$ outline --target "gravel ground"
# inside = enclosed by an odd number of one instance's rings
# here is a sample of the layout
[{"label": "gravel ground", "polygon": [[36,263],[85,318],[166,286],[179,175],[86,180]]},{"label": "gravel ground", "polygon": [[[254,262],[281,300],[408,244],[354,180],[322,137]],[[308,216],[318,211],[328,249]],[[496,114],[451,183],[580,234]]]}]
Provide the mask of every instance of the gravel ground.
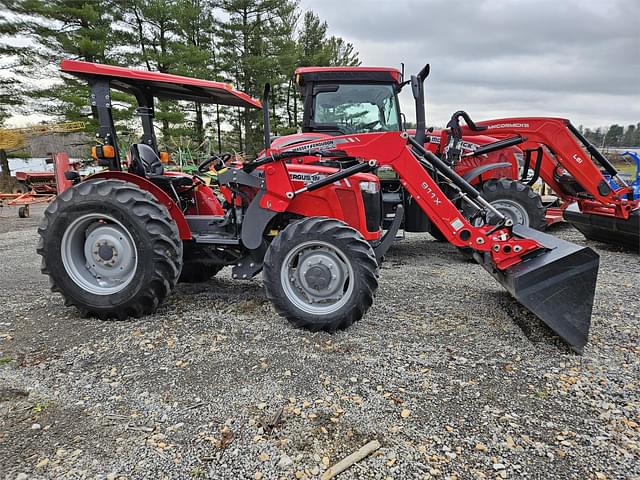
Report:
[{"label": "gravel ground", "polygon": [[[0,219],[0,476],[8,478],[315,478],[334,463],[371,440],[378,439],[382,448],[341,475],[340,479],[357,478],[640,478],[640,325],[640,257],[599,244],[588,243],[602,255],[590,340],[582,357],[572,353],[551,331],[516,304],[484,270],[461,257],[452,247],[432,241],[428,235],[412,235],[396,245],[383,266],[376,303],[363,320],[346,331],[332,335],[296,330],[276,315],[265,298],[259,279],[244,283],[232,280],[227,269],[206,284],[181,286],[156,314],[137,321],[111,322],[83,319],[48,290],[47,278],[40,274],[35,231],[43,209],[32,209],[32,219],[18,219],[14,212],[5,210]],[[586,241],[568,226],[554,229],[557,236],[582,244]]]}]

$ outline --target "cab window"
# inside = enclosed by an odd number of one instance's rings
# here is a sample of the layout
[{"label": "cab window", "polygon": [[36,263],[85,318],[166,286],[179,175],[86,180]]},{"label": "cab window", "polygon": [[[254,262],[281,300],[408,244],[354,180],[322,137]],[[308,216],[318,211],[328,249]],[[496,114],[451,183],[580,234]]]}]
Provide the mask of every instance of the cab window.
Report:
[{"label": "cab window", "polygon": [[320,91],[314,96],[313,113],[313,120],[317,125],[337,127],[342,133],[361,133],[385,131],[400,131],[395,91],[392,85],[358,85],[344,84],[336,86],[336,91]]}]

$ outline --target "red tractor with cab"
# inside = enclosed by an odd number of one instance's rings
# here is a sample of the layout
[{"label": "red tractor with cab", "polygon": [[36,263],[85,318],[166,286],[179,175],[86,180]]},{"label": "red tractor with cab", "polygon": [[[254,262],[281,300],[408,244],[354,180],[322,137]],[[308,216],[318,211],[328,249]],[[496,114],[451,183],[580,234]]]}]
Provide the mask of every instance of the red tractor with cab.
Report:
[{"label": "red tractor with cab", "polygon": [[[244,163],[221,153],[200,164],[201,174],[212,167],[218,172],[216,185],[209,186],[200,174],[168,173],[160,162],[152,123],[154,98],[193,100],[259,109],[260,103],[224,84],[164,74],[65,60],[61,70],[86,80],[91,86],[91,103],[99,123],[96,157],[108,170],[81,180],[71,172],[68,178],[76,184],[63,192],[47,209],[41,225],[38,252],[43,258],[42,271],[50,277],[53,290],[62,293],[68,305],[75,305],[83,315],[120,319],[152,313],[170,294],[180,277],[209,276],[228,264],[235,279],[250,279],[262,271],[266,295],[278,313],[299,327],[330,331],[345,328],[361,318],[372,304],[377,285],[378,266],[402,222],[404,205],[398,205],[396,217],[385,235],[381,227],[382,200],[376,168],[391,168],[414,203],[450,244],[469,250],[477,261],[522,304],[551,327],[576,350],[581,352],[588,338],[599,259],[594,251],[514,223],[485,200],[478,191],[434,153],[424,148],[424,141],[399,130],[382,130],[370,125],[368,133],[341,132],[289,144],[270,142],[267,89],[263,103],[265,150],[255,159]],[[144,131],[140,142],[131,146],[129,166],[121,162],[111,110],[110,88],[120,89],[136,97]],[[429,66],[411,78],[419,118],[424,118],[423,85]],[[461,199],[480,221],[472,224],[451,199]]]},{"label": "red tractor with cab", "polygon": [[[564,219],[576,227],[588,238],[621,245],[636,250],[640,249],[640,202],[633,200],[633,189],[619,177],[613,165],[566,119],[546,118],[512,118],[474,123],[465,111],[457,111],[444,130],[426,129],[424,116],[418,115],[416,132],[409,131],[427,149],[438,156],[479,191],[492,206],[514,223],[541,230],[548,225]],[[356,133],[401,132],[403,128],[398,94],[411,80],[405,81],[403,73],[396,69],[385,67],[302,67],[295,70],[295,80],[304,99],[302,133],[278,138],[272,143],[279,148],[311,140],[317,140]],[[403,205],[405,217],[403,227],[408,232],[430,232],[437,239],[444,240],[445,236],[437,229],[404,188],[398,175],[380,171],[384,199],[384,226],[388,227],[398,205]],[[540,178],[557,194],[557,200],[544,205],[540,195],[531,189]],[[451,198],[473,224],[484,221],[458,197]],[[440,185],[445,193],[454,195],[444,178]],[[607,175],[619,183],[608,182]],[[459,125],[462,118],[467,126]]]}]

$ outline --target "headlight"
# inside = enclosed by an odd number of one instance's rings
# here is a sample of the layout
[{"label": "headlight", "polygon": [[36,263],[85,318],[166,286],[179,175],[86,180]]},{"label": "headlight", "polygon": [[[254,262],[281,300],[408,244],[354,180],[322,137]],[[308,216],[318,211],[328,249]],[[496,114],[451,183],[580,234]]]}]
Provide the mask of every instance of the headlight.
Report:
[{"label": "headlight", "polygon": [[363,181],[365,182],[360,182],[360,188],[362,192],[371,194],[375,194],[379,192],[379,186],[378,182],[372,181]]}]

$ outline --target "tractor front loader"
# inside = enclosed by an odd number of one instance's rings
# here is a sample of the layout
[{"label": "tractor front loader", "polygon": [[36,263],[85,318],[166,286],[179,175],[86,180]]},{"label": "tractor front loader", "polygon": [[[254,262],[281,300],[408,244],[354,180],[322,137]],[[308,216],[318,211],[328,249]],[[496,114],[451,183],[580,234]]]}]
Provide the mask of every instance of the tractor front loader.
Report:
[{"label": "tractor front loader", "polygon": [[[396,233],[392,230],[382,237],[380,183],[372,171],[382,166],[391,168],[422,211],[452,245],[472,250],[475,259],[523,305],[532,311],[580,353],[587,342],[599,260],[596,252],[524,227],[518,227],[481,197],[480,193],[438,157],[424,148],[424,142],[398,131],[344,134],[277,148],[270,143],[267,105],[263,105],[265,114],[265,151],[253,161],[241,163],[219,156],[200,165],[204,169],[213,165],[218,171],[219,195],[195,175],[164,173],[152,146],[154,140],[146,126],[142,143],[132,146],[129,172],[122,171],[112,137],[115,133],[109,108],[98,97],[98,115],[101,123],[102,157],[110,170],[81,181],[66,191],[47,209],[40,231],[39,253],[43,256],[43,272],[49,274],[53,289],[62,293],[68,304],[77,306],[83,314],[107,318],[122,318],[152,313],[171,292],[186,262],[198,262],[218,267],[232,265],[234,278],[248,279],[263,271],[265,291],[278,313],[302,328],[331,331],[345,328],[361,318],[372,304],[377,285],[378,263]],[[219,83],[77,62],[63,64],[63,69],[91,81],[95,96],[111,84],[147,102],[140,114],[152,116],[151,95],[173,98],[185,97],[202,101],[224,101],[256,107],[258,103]],[[448,196],[456,196],[486,220],[479,225],[472,225]],[[417,113],[424,118],[423,71],[411,81],[420,108]],[[345,167],[307,164],[309,157],[338,159]],[[435,177],[446,180],[450,192],[445,195]],[[374,222],[367,222],[371,211],[378,212]]]},{"label": "tractor front loader", "polygon": [[[589,248],[576,245],[521,225],[516,225],[484,199],[481,194],[444,161],[424,147],[424,128],[424,97],[423,84],[428,72],[428,64],[419,74],[411,77],[411,86],[416,100],[418,132],[415,138],[404,132],[388,132],[341,135],[304,142],[295,142],[291,150],[267,150],[259,163],[263,164],[285,159],[294,163],[308,161],[310,155],[355,160],[357,165],[344,169],[343,173],[368,163],[376,167],[390,167],[398,176],[402,186],[436,229],[454,246],[472,251],[475,259],[522,304],[534,313],[579,352],[587,341],[599,262],[599,256]],[[284,168],[279,166],[281,174],[267,178],[267,191],[271,190],[270,181],[275,190],[287,189]],[[477,226],[471,223],[457,206],[459,202],[476,210],[475,218],[484,218]],[[288,191],[280,201],[286,202],[305,192],[304,188],[300,191]],[[441,187],[444,183],[448,189],[447,195]]]},{"label": "tractor front loader", "polygon": [[[569,120],[560,118],[528,117],[510,118],[473,122],[466,112],[460,111],[454,114],[443,137],[449,146],[478,135],[495,137],[499,140],[493,144],[485,145],[472,154],[476,155],[508,146],[519,145],[526,154],[523,170],[525,176],[530,169],[534,173],[530,179],[522,177],[521,181],[531,184],[540,178],[563,200],[561,206],[553,208],[555,216],[561,216],[590,239],[623,246],[636,252],[640,251],[640,201],[634,198],[634,189],[620,177],[612,163],[574,127]],[[455,163],[461,156],[457,154],[449,160]],[[459,120],[464,118],[466,125],[460,126]],[[609,176],[614,181],[609,181],[605,175]]]},{"label": "tractor front loader", "polygon": [[[624,246],[637,251],[640,247],[640,202],[633,200],[633,189],[618,176],[615,168],[568,120],[552,118],[511,118],[473,123],[465,111],[454,113],[446,129],[435,131],[418,118],[415,138],[429,150],[437,155],[483,195],[495,209],[515,223],[542,230],[548,225],[564,219],[576,227],[588,238]],[[302,133],[278,138],[273,145],[291,147],[300,142],[346,134],[403,130],[397,94],[411,81],[405,81],[403,73],[393,68],[369,67],[303,67],[296,70],[295,79],[304,98]],[[389,225],[397,205],[404,205],[404,230],[411,232],[429,231],[438,240],[446,239],[413,200],[397,177],[390,177],[380,170],[384,202],[384,227]],[[545,207],[539,194],[532,190],[533,184],[541,178],[559,198],[558,205]],[[468,205],[450,197],[475,225],[482,221]],[[445,181],[439,185],[449,195],[448,187]],[[460,118],[469,120],[464,128],[460,124]]]}]

